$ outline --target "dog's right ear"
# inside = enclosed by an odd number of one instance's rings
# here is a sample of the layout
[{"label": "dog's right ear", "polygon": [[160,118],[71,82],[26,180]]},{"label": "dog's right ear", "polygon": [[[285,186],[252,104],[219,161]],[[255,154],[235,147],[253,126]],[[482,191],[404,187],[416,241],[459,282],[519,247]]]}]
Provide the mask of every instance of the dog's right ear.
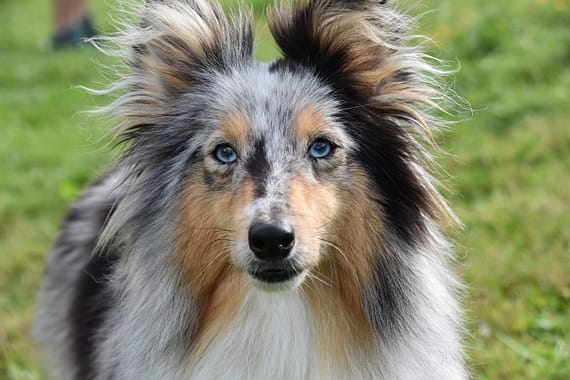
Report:
[{"label": "dog's right ear", "polygon": [[215,0],[186,0],[148,1],[140,5],[139,18],[133,22],[125,22],[126,27],[114,37],[101,37],[102,49],[106,50],[105,45],[118,47],[117,51],[110,53],[118,56],[124,60],[130,70],[107,89],[96,93],[121,93],[111,105],[102,108],[97,112],[122,119],[114,130],[119,142],[138,141],[144,135],[148,135],[155,125],[159,128],[169,124],[169,118],[173,111],[173,107],[181,96],[202,84],[208,85],[218,73],[231,71],[236,68],[251,64],[253,52],[253,39],[251,17],[243,12],[228,19]]},{"label": "dog's right ear", "polygon": [[253,46],[252,26],[249,17],[244,14],[228,19],[217,2],[206,0],[157,0],[151,1],[147,0],[142,8],[140,26],[133,28],[126,33],[133,50],[128,63],[134,74],[140,76],[142,86],[152,86],[152,92],[170,96],[184,92],[195,83],[206,80],[205,74],[214,71],[224,71],[236,66],[248,63],[252,60]]}]

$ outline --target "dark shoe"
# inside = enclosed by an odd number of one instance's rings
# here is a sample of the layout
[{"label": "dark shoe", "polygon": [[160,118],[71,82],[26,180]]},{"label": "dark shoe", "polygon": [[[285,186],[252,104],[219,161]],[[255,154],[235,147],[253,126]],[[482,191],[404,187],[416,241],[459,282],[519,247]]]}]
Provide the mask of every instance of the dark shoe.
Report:
[{"label": "dark shoe", "polygon": [[90,16],[86,14],[74,25],[70,27],[66,30],[58,33],[52,38],[52,46],[54,50],[57,50],[68,47],[78,47],[86,45],[88,39],[95,37],[97,34]]}]

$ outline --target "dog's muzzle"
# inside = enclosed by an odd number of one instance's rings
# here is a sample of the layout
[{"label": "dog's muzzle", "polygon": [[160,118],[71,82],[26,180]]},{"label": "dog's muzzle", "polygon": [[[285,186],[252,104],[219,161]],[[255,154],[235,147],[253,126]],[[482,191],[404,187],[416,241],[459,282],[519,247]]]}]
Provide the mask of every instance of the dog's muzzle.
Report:
[{"label": "dog's muzzle", "polygon": [[254,255],[258,259],[254,267],[249,270],[251,276],[260,281],[267,283],[275,283],[284,282],[291,279],[300,273],[301,269],[295,266],[290,257],[295,244],[295,236],[293,228],[287,223],[268,223],[260,221],[254,221],[251,225],[248,232],[248,240],[249,246]]}]

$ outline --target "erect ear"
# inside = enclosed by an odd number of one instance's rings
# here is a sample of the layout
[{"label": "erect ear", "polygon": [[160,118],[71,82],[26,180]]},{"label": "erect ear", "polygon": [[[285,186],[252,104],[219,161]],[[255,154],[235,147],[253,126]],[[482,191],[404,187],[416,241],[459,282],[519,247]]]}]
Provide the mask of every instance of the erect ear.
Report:
[{"label": "erect ear", "polygon": [[269,20],[271,32],[284,55],[284,60],[314,68],[319,75],[332,82],[337,83],[344,89],[348,86],[364,97],[370,97],[391,92],[401,92],[408,88],[409,74],[418,70],[417,63],[421,63],[416,55],[416,51],[405,45],[409,20],[389,6],[386,1],[374,0],[313,0],[307,3],[300,1],[289,7],[282,5],[271,11]]},{"label": "erect ear", "polygon": [[242,14],[232,19],[227,18],[217,2],[206,0],[193,0],[147,1],[143,5],[140,26],[134,27],[126,33],[126,40],[134,47],[132,56],[128,62],[135,75],[139,76],[141,87],[148,87],[155,94],[173,95],[187,90],[196,82],[207,80],[207,74],[217,71],[223,71],[252,61],[253,40],[251,23],[248,16]]}]

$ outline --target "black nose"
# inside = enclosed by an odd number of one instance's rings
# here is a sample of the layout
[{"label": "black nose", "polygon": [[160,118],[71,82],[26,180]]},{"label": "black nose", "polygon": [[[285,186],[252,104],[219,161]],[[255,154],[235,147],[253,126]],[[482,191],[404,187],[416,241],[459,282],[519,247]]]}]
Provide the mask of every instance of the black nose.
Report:
[{"label": "black nose", "polygon": [[251,224],[248,235],[249,245],[255,256],[262,260],[275,261],[287,257],[294,245],[295,241],[294,233],[292,227],[288,225],[276,224],[271,224],[257,221]]}]

